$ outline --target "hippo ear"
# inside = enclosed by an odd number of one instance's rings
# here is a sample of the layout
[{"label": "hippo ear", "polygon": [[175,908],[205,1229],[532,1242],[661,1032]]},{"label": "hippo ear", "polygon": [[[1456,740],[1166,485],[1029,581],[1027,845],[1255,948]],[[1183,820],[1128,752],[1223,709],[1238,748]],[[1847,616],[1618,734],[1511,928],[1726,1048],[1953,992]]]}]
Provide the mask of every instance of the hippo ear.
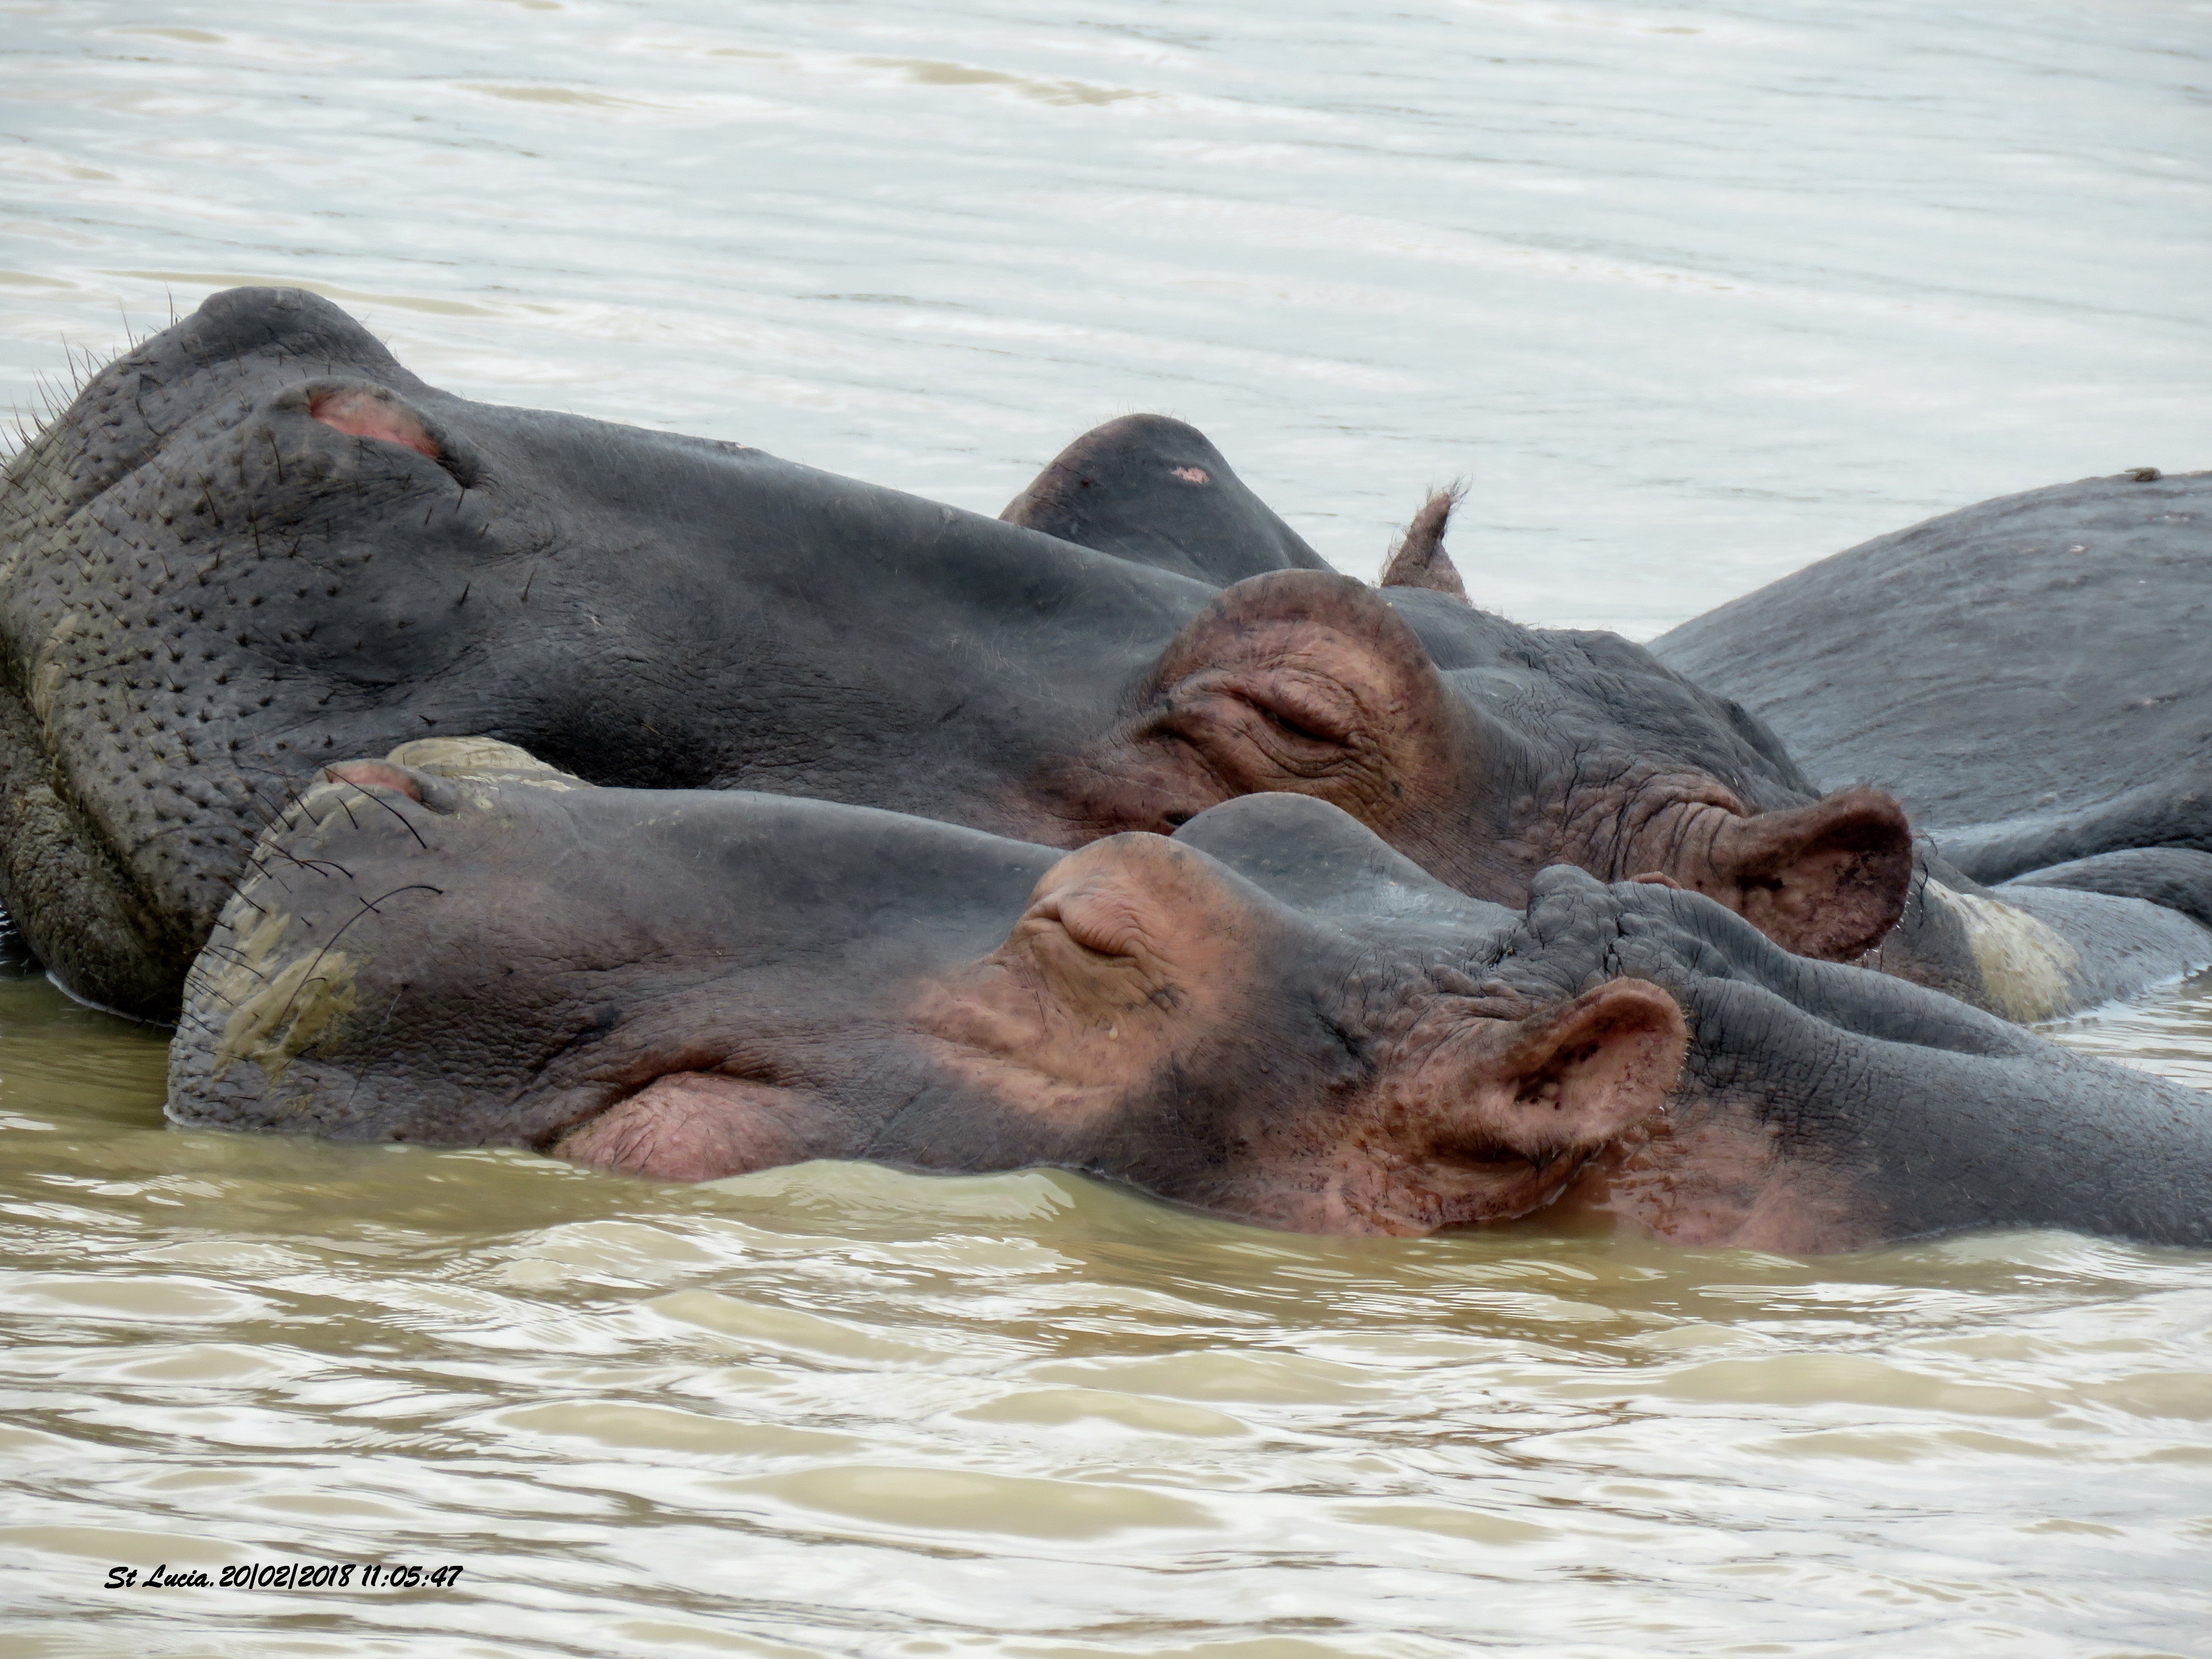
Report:
[{"label": "hippo ear", "polygon": [[1468,604],[1465,585],[1443,546],[1449,518],[1466,493],[1464,484],[1458,483],[1432,493],[1415,515],[1376,582],[1379,587],[1404,587],[1434,591]]},{"label": "hippo ear", "polygon": [[1256,575],[1226,589],[1175,639],[1154,666],[1133,734],[1139,743],[1176,745],[1211,777],[1215,799],[1271,790],[1299,793],[1327,799],[1382,833],[1450,787],[1468,734],[1464,718],[1416,635],[1374,590],[1348,576],[1300,569]]},{"label": "hippo ear", "polygon": [[1687,1052],[1687,1029],[1675,1001],[1655,984],[1620,979],[1595,988],[1565,1004],[1510,1024],[1491,1020],[1477,1022],[1471,1039],[1445,1046],[1437,1057],[1455,1076],[1446,1091],[1457,1103],[1439,1112],[1438,1152],[1476,1163],[1522,1160],[1543,1168],[1587,1155],[1662,1110]]},{"label": "hippo ear", "polygon": [[1734,890],[1716,894],[1777,942],[1798,955],[1848,962],[1876,945],[1902,915],[1913,868],[1911,829],[1902,807],[1884,791],[1859,789],[1838,793],[1808,808],[1733,818],[1715,838],[1711,854],[1714,874]]},{"label": "hippo ear", "polygon": [[1000,519],[1097,550],[1223,585],[1268,570],[1289,568],[1328,568],[1325,562],[1239,479],[1212,441],[1188,423],[1156,415],[1132,415],[1103,424],[1071,442],[1001,513]]}]

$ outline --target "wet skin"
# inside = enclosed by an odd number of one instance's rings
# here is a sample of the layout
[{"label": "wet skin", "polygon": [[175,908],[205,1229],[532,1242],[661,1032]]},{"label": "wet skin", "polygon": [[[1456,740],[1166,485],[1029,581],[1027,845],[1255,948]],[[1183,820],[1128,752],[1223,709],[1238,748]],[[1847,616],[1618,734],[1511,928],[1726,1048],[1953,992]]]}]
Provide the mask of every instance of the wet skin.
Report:
[{"label": "wet skin", "polygon": [[[1685,1030],[1673,1001],[1652,986],[1615,981],[1538,1006],[1462,971],[1490,964],[1517,919],[1488,906],[1480,938],[1447,961],[1393,951],[1370,922],[1347,929],[1281,902],[1194,846],[1146,834],[1116,836],[1070,854],[869,809],[736,792],[641,792],[585,787],[510,750],[416,744],[313,788],[271,837],[195,969],[172,1060],[171,1117],[187,1125],[546,1149],[581,1162],[670,1179],[709,1178],[817,1157],[860,1158],[921,1169],[992,1170],[1048,1164],[1091,1172],[1207,1211],[1311,1231],[1411,1233],[1538,1208],[1602,1145],[1660,1107],[1680,1062]],[[1361,830],[1364,846],[1414,872]]]},{"label": "wet skin", "polygon": [[183,1126],[528,1147],[659,1179],[700,1179],[825,1156],[938,1170],[1078,1169],[1213,1212],[1290,1229],[1407,1234],[1548,1212],[1636,1237],[1798,1251],[1841,1249],[1994,1224],[2058,1225],[2154,1242],[2212,1243],[2212,1117],[2197,1092],[2074,1054],[1948,998],[1868,971],[1790,955],[1702,896],[1555,868],[1539,876],[1525,915],[1446,889],[1335,808],[1294,795],[1242,797],[1164,837],[1122,834],[1070,854],[866,809],[763,795],[591,789],[503,748],[425,744],[335,769],[272,833],[195,969],[172,1059],[170,1116]]},{"label": "wet skin", "polygon": [[1977,504],[1838,554],[1702,616],[1652,642],[1656,655],[1768,720],[1814,776],[1866,780],[1896,792],[1933,845],[1923,865],[1947,892],[1931,907],[1908,902],[1905,927],[1882,949],[1892,967],[1994,1005],[2004,1000],[1973,961],[1956,896],[2004,905],[2029,919],[1993,922],[2055,964],[2034,978],[2069,988],[2053,1000],[2033,991],[2013,1012],[2035,1018],[2126,992],[2212,957],[2212,667],[2203,643],[2212,623],[2212,474],[2088,479]]},{"label": "wet skin", "polygon": [[[1539,867],[1565,860],[1609,878],[1652,873],[1720,898],[1797,951],[1849,957],[1886,931],[1905,900],[1906,828],[1893,802],[1859,791],[1820,803],[1757,725],[1611,635],[1523,630],[1419,586],[1376,591],[1322,568],[1267,569],[1221,590],[1188,575],[720,443],[466,401],[422,385],[337,307],[298,292],[228,292],[111,366],[11,465],[0,541],[0,896],[41,957],[78,994],[129,1012],[165,1018],[258,834],[327,761],[443,733],[495,735],[601,785],[761,789],[910,811],[1063,848],[1132,829],[1166,832],[1224,799],[1261,790],[1307,793],[1350,811],[1446,883],[1513,904]],[[1174,488],[1210,496],[1218,548],[1264,560],[1288,545],[1224,465]],[[1160,432],[1127,425],[1092,447],[1110,480],[1118,445],[1158,471]]]}]

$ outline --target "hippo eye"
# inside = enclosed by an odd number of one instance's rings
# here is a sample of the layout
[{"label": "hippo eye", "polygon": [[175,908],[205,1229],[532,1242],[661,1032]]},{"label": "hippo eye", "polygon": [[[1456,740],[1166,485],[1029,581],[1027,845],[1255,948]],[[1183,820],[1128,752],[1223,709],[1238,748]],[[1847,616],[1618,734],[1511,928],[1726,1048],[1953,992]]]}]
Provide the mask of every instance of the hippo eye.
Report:
[{"label": "hippo eye", "polygon": [[1285,734],[1302,740],[1316,743],[1325,743],[1332,740],[1321,733],[1301,725],[1280,709],[1262,706],[1259,710],[1273,725]]},{"label": "hippo eye", "polygon": [[1067,937],[1079,946],[1098,956],[1123,959],[1134,957],[1146,947],[1145,935],[1132,908],[1109,895],[1084,895],[1072,896],[1058,905],[1058,919]]},{"label": "hippo eye", "polygon": [[1335,688],[1324,688],[1302,675],[1277,674],[1256,677],[1238,688],[1253,708],[1283,733],[1305,742],[1341,747],[1351,740],[1357,723],[1352,710],[1342,706],[1342,698],[1328,695]]}]

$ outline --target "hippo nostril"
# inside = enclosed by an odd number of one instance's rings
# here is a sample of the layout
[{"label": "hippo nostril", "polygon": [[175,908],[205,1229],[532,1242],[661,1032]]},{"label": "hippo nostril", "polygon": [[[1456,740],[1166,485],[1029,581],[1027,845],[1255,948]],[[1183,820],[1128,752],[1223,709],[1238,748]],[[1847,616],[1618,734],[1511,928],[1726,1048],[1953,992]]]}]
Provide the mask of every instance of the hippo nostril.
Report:
[{"label": "hippo nostril", "polygon": [[324,769],[325,777],[363,788],[381,787],[395,790],[420,803],[422,799],[419,783],[414,776],[401,769],[381,762],[367,760],[340,763]]},{"label": "hippo nostril", "polygon": [[309,400],[308,412],[314,420],[347,434],[399,444],[435,461],[442,459],[441,448],[415,411],[381,388],[354,386],[315,393]]}]

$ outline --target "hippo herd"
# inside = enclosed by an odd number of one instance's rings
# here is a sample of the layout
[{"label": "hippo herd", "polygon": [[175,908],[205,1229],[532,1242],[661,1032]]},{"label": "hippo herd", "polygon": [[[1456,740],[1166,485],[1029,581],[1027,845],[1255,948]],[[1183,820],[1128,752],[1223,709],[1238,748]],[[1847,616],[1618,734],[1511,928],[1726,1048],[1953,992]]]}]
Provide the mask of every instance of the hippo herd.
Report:
[{"label": "hippo herd", "polygon": [[1334,572],[1186,424],[1131,416],[1079,438],[994,520],[716,442],[462,400],[419,382],[343,311],[304,292],[231,290],[103,369],[10,463],[0,520],[0,902],[64,989],[131,1017],[174,1024],[167,1115],[179,1126],[526,1148],[642,1177],[697,1181],[823,1157],[969,1172],[1064,1166],[1223,1216],[1315,1232],[1413,1234],[1532,1216],[1679,1242],[1818,1253],[1998,1224],[2062,1226],[2151,1243],[2212,1245],[2212,1106],[2200,1092],[2062,1050],[2025,1026],[2212,964],[2211,474],[2093,480],[1984,504],[1834,556],[1640,647],[1607,633],[1527,629],[1476,608],[1443,546],[1452,497],[1430,499],[1374,586]]}]

